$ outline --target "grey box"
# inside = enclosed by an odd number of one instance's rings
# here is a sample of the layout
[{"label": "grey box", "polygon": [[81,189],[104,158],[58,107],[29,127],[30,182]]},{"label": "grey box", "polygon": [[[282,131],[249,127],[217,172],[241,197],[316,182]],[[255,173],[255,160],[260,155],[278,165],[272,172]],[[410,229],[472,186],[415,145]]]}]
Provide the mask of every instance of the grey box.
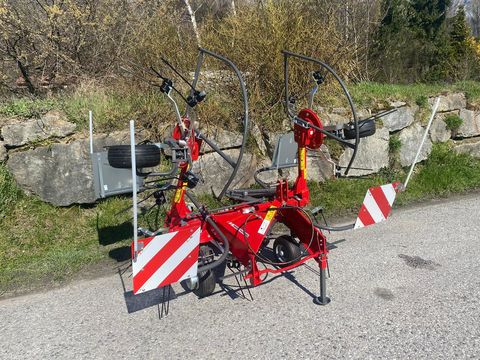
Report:
[{"label": "grey box", "polygon": [[[93,175],[95,195],[97,199],[122,194],[132,193],[132,175],[130,169],[120,169],[111,167],[108,162],[107,151],[104,151],[91,154],[91,158],[93,170]],[[137,185],[137,189],[141,189],[144,184],[144,180],[142,177],[136,176]]]}]

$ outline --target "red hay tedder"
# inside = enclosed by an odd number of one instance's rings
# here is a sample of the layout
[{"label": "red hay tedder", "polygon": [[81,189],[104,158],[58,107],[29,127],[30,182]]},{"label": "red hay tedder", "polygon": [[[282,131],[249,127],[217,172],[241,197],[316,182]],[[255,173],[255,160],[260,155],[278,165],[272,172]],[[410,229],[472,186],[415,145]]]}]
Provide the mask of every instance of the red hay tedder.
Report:
[{"label": "red hay tedder", "polygon": [[[205,49],[200,49],[194,78],[191,84],[167,61],[162,59],[166,66],[184,81],[190,88],[188,96],[183,96],[170,79],[165,77],[153,68],[143,70],[162,82],[149,82],[160,89],[174,106],[176,117],[176,124],[171,137],[159,144],[147,143],[135,145],[134,124],[130,123],[131,145],[110,146],[107,151],[108,164],[113,172],[122,169],[131,174],[129,191],[133,192],[134,236],[132,249],[133,293],[137,294],[162,287],[166,289],[173,283],[184,281],[185,286],[200,297],[211,295],[217,283],[230,276],[241,276],[253,286],[260,285],[268,273],[275,274],[290,270],[313,258],[318,263],[320,276],[320,295],[313,300],[317,304],[325,305],[330,301],[326,293],[326,272],[328,265],[328,250],[326,238],[322,231],[341,231],[365,226],[385,220],[389,214],[397,192],[400,188],[399,182],[369,189],[356,222],[348,226],[333,227],[318,223],[315,216],[318,210],[307,210],[310,200],[307,178],[307,152],[319,149],[326,137],[333,139],[351,150],[351,158],[347,167],[335,169],[338,176],[346,176],[352,167],[361,138],[375,134],[375,119],[388,113],[384,112],[363,120],[358,120],[353,102],[345,85],[333,69],[321,61],[284,50],[285,109],[294,131],[280,137],[274,153],[271,167],[259,169],[254,176],[260,188],[230,189],[241,163],[249,129],[247,92],[242,74],[230,60]],[[233,159],[214,142],[198,129],[194,109],[198,104],[206,99],[206,93],[196,89],[206,56],[212,58],[231,70],[239,84],[242,103],[243,138],[237,159]],[[216,209],[207,209],[192,193],[200,178],[192,170],[203,146],[208,146],[232,167],[231,175],[216,199],[229,198],[229,205]],[[313,108],[314,96],[327,77],[338,84],[348,103],[352,120],[346,124],[324,126]],[[172,191],[171,204],[165,218],[164,228],[145,230],[137,227],[137,192],[151,191],[158,206],[167,203],[167,192]],[[289,93],[289,68],[292,61],[305,62],[314,67],[311,90],[307,94],[308,106],[298,112],[294,110],[295,100]],[[295,167],[298,171],[294,183],[282,178],[274,184],[265,183],[257,177],[261,172],[274,171]],[[159,165],[161,154],[169,158],[171,167],[168,171],[144,173],[145,169]],[[272,239],[271,232],[274,224],[282,224],[287,233]],[[186,102],[186,113],[182,116],[173,96],[174,92]],[[233,274],[220,276],[214,269],[222,265],[234,270]],[[103,182],[100,187],[108,189]],[[148,177],[156,180],[144,181]]]}]

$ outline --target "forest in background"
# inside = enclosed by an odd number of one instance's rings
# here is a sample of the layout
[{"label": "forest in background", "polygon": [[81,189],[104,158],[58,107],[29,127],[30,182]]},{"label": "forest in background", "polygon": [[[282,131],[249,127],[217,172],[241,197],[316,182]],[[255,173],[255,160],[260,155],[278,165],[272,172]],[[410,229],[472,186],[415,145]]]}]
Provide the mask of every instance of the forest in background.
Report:
[{"label": "forest in background", "polygon": [[159,64],[160,54],[173,59],[176,65],[190,70],[198,46],[206,47],[228,56],[244,71],[262,79],[264,87],[276,83],[280,49],[289,49],[316,57],[336,66],[344,77],[352,81],[373,81],[395,83],[446,81],[477,79],[480,50],[478,39],[480,14],[480,1],[469,0],[465,9],[463,1],[452,0],[182,0],[0,0],[0,81],[4,90],[17,91],[20,86],[32,93],[39,92],[42,87],[58,87],[77,84],[84,79],[100,79],[104,81],[120,76],[119,69],[126,59],[145,65]]},{"label": "forest in background", "polygon": [[[107,130],[123,126],[126,118],[140,119],[140,125],[155,129],[166,122],[171,110],[156,90],[125,71],[125,67],[134,64],[166,70],[160,59],[163,55],[185,74],[194,70],[199,45],[229,57],[247,77],[251,115],[266,127],[274,127],[282,110],[283,76],[281,50],[287,49],[320,59],[331,65],[350,85],[367,83],[398,84],[453,84],[478,79],[480,75],[480,44],[478,38],[480,23],[480,0],[198,0],[0,0],[0,114],[30,117],[57,107],[65,111],[71,120],[81,125],[88,110],[95,110],[100,128]],[[229,117],[229,96],[213,97],[201,109],[211,122]],[[334,96],[335,91],[326,90],[325,94]]]}]

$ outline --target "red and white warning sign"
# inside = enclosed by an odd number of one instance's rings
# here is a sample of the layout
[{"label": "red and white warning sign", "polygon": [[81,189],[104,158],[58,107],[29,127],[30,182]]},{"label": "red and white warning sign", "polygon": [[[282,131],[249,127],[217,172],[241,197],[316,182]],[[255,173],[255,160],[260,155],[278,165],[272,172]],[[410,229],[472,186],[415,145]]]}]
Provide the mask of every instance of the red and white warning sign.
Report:
[{"label": "red and white warning sign", "polygon": [[371,187],[367,192],[356,221],[354,228],[355,229],[378,223],[387,219],[391,211],[391,209],[396,197],[397,190],[399,183],[394,183],[392,184],[388,184],[376,187]]},{"label": "red and white warning sign", "polygon": [[193,277],[197,275],[198,259],[200,236],[200,227],[193,228],[188,228],[141,240],[139,240],[139,244],[143,244],[143,249],[138,252],[136,260],[132,261],[133,281],[133,290],[134,294],[140,293],[161,287]]}]

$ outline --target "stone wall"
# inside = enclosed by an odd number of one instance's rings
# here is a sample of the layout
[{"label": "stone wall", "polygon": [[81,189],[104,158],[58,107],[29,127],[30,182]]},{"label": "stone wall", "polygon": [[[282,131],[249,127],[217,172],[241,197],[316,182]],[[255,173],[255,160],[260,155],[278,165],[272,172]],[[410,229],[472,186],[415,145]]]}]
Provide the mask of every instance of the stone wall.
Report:
[{"label": "stone wall", "polygon": [[[95,202],[87,132],[77,132],[74,124],[68,122],[65,115],[57,111],[52,111],[36,119],[0,118],[0,162],[5,162],[19,185],[27,193],[39,196],[42,200],[60,206]],[[397,107],[397,111],[379,120],[375,135],[362,139],[350,176],[359,176],[378,172],[381,168],[388,167],[390,162],[389,143],[392,136],[397,137],[401,144],[398,155],[401,166],[407,166],[411,164],[425,129],[425,124],[430,110],[395,100],[385,108]],[[432,143],[453,140],[455,151],[480,157],[480,112],[469,105],[463,93],[442,94],[438,113],[434,120],[429,136],[419,159],[425,160],[431,152]],[[249,148],[244,155],[242,166],[233,184],[236,188],[253,185],[253,172],[260,167],[268,166],[276,143],[280,135],[288,130],[288,123],[282,120],[284,131],[276,133],[266,133],[254,120],[250,133]],[[192,169],[203,180],[196,190],[200,192],[218,192],[228,177],[231,168],[216,153],[205,153]],[[309,152],[308,167],[308,177],[312,180],[322,181],[334,176],[334,167],[328,147],[324,145],[317,151]],[[229,156],[236,159],[241,138],[239,134],[219,129],[209,131]],[[128,131],[105,134],[95,134],[95,144],[98,152],[103,146],[128,143]],[[323,109],[316,109],[325,124],[349,122],[348,109],[336,108],[327,112]],[[455,133],[448,129],[444,118],[453,114],[464,120]],[[295,169],[277,174],[273,172],[262,175],[262,180],[273,182],[280,176],[295,176]],[[346,166],[351,156],[351,149],[336,155],[340,166]],[[371,109],[357,109],[363,119],[371,113]],[[140,138],[148,138],[148,134],[140,134]],[[431,107],[434,99],[428,100]]]}]

